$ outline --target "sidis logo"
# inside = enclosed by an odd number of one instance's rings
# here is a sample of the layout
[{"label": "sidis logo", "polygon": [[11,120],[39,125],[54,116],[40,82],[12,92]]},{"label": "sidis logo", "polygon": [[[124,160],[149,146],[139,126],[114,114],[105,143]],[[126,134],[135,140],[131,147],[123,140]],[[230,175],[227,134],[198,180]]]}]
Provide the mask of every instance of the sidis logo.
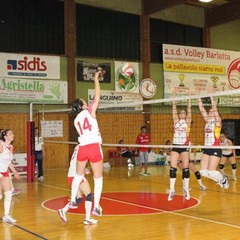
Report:
[{"label": "sidis logo", "polygon": [[22,60],[15,60],[11,59],[7,60],[7,65],[8,75],[27,76],[39,76],[43,77],[48,75],[45,73],[44,73],[47,69],[46,63],[45,61],[41,61],[41,58],[39,57],[28,58],[26,55]]}]

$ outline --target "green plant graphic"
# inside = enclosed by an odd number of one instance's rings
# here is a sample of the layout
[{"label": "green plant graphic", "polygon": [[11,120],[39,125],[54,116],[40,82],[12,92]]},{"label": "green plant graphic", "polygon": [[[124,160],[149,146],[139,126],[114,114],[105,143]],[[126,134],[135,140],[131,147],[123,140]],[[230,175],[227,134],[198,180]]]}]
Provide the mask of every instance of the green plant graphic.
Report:
[{"label": "green plant graphic", "polygon": [[59,99],[61,95],[60,88],[60,83],[52,83],[54,84],[50,85],[50,89],[51,93],[57,97]]}]

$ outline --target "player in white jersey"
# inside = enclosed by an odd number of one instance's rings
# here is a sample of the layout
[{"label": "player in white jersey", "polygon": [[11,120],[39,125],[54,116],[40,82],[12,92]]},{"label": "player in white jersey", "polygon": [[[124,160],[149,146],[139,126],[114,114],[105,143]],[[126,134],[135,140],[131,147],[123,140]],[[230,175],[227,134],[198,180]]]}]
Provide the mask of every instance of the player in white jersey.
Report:
[{"label": "player in white jersey", "polygon": [[[187,111],[183,110],[180,111],[179,116],[177,113],[177,109],[176,104],[173,100],[172,107],[172,112],[174,127],[174,132],[173,145],[177,145],[172,148],[170,160],[170,189],[168,199],[168,201],[172,201],[175,194],[175,188],[176,176],[178,160],[181,160],[183,168],[182,170],[183,186],[184,196],[186,200],[190,200],[189,185],[189,179],[190,175],[189,170],[189,147],[188,149],[189,141],[189,134],[191,127],[192,118],[191,109],[191,98],[188,101]],[[178,146],[187,146],[183,148],[179,148]],[[175,91],[174,97],[176,93]]]},{"label": "player in white jersey", "polygon": [[[221,117],[218,111],[214,98],[211,96],[210,98],[212,107],[207,114],[207,111],[206,111],[202,101],[200,97],[198,100],[199,109],[206,124],[205,127],[205,146],[220,146],[220,133],[222,125]],[[216,170],[221,156],[221,149],[213,148],[207,148],[209,149],[204,149],[203,152],[200,165],[200,174],[205,177],[209,178],[213,180],[223,188],[228,189],[229,187],[229,182],[227,177],[222,175],[219,171]]]},{"label": "player in white jersey", "polygon": [[[232,177],[235,182],[237,180],[236,173],[237,166],[236,163],[236,158],[235,149],[224,149],[223,147],[222,151],[222,155],[219,164],[219,168],[221,172],[224,176],[225,173],[224,172],[225,163],[228,158],[231,164],[232,170]],[[226,133],[221,133],[220,136],[220,145],[224,147],[227,146],[233,146],[233,142],[228,138]]]},{"label": "player in white jersey", "polygon": [[91,167],[93,171],[94,179],[94,208],[92,212],[93,215],[100,216],[102,215],[102,209],[99,204],[101,196],[102,190],[103,180],[102,176],[103,166],[103,156],[101,146],[102,141],[101,136],[99,132],[98,125],[96,118],[96,111],[99,104],[100,98],[100,88],[99,79],[103,74],[103,70],[99,69],[95,74],[94,79],[95,91],[95,95],[94,99],[88,107],[87,104],[83,99],[79,99],[75,100],[72,107],[72,111],[77,114],[77,115],[74,121],[74,125],[79,135],[79,146],[77,154],[77,163],[76,174],[73,180],[72,185],[71,200],[69,208],[76,208],[75,200],[80,183],[84,176],[84,170],[88,161],[90,162]]},{"label": "player in white jersey", "polygon": [[[92,218],[91,219],[92,199],[92,195],[90,186],[88,181],[85,176],[84,176],[81,183],[80,182],[79,188],[77,194],[76,201],[75,199],[76,204],[80,204],[82,202],[83,198],[83,194],[86,196],[85,201],[85,212],[86,216],[85,217],[84,224],[87,225],[97,224],[98,221]],[[76,173],[77,155],[79,146],[80,145],[76,146],[72,155],[68,172],[68,182],[71,187],[72,183],[74,177]],[[67,203],[64,208],[58,210],[58,213],[61,219],[64,223],[67,223],[67,219],[66,214],[69,209],[69,204],[71,203]],[[85,169],[85,175],[89,174],[91,172],[87,169]]]},{"label": "player in white jersey", "polygon": [[10,168],[16,179],[20,179],[20,176],[15,169],[13,163],[12,165],[13,155],[13,147],[11,143],[14,139],[14,135],[12,131],[9,129],[5,129],[7,130],[2,130],[0,134],[0,139],[2,140],[0,143],[0,200],[2,197],[2,192],[4,192],[4,215],[2,219],[2,223],[3,222],[15,223],[17,221],[14,219],[9,215],[12,199],[11,181],[9,175],[8,169]]}]

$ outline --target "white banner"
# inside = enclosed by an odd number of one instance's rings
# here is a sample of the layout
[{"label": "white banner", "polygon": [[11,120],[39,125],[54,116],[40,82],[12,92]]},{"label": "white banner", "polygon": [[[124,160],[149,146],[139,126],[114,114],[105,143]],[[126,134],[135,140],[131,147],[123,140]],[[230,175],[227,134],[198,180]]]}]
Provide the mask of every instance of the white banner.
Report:
[{"label": "white banner", "polygon": [[139,64],[135,62],[121,62],[115,61],[115,91],[118,92],[124,92],[139,93]]},{"label": "white banner", "polygon": [[[108,90],[101,90],[99,109],[110,107],[112,108],[108,108],[108,112],[109,110],[124,111],[142,111],[143,109],[143,105],[133,106],[129,106],[123,107],[125,103],[129,104],[137,102],[142,102],[143,100],[142,96],[140,94],[136,93],[124,93],[116,92]],[[94,97],[94,89],[88,89],[88,104],[89,104],[93,101]],[[121,107],[117,107],[117,104],[121,105]]]},{"label": "white banner", "polygon": [[45,138],[48,137],[63,137],[63,121],[61,120],[43,121],[42,119],[41,124],[41,137]]},{"label": "white banner", "polygon": [[67,104],[67,81],[56,81],[34,80],[26,79],[4,78],[0,78],[0,102],[10,102],[12,103],[16,102],[20,103],[29,102],[33,102],[51,104]]},{"label": "white banner", "polygon": [[[165,86],[164,97],[168,98],[173,96],[173,89],[178,88],[179,95],[186,95],[189,88],[190,89],[200,88],[201,94],[206,94],[209,87],[213,87],[217,93],[217,91],[226,91],[240,88],[240,52],[214,49],[193,47],[174,45],[169,45],[163,44],[163,60],[164,80]],[[227,96],[223,96],[218,99],[218,104],[224,105],[239,104],[239,97]]]},{"label": "white banner", "polygon": [[27,54],[0,53],[0,77],[9,77],[26,78],[49,79],[60,79],[60,57],[56,56],[31,55]]}]

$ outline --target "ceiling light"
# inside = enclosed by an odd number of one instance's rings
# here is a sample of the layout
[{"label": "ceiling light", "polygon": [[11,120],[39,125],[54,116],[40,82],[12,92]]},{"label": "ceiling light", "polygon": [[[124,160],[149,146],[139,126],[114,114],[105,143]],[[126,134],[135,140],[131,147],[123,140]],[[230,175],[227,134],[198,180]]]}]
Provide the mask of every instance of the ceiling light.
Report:
[{"label": "ceiling light", "polygon": [[198,0],[201,2],[207,3],[213,1],[211,0]]}]

